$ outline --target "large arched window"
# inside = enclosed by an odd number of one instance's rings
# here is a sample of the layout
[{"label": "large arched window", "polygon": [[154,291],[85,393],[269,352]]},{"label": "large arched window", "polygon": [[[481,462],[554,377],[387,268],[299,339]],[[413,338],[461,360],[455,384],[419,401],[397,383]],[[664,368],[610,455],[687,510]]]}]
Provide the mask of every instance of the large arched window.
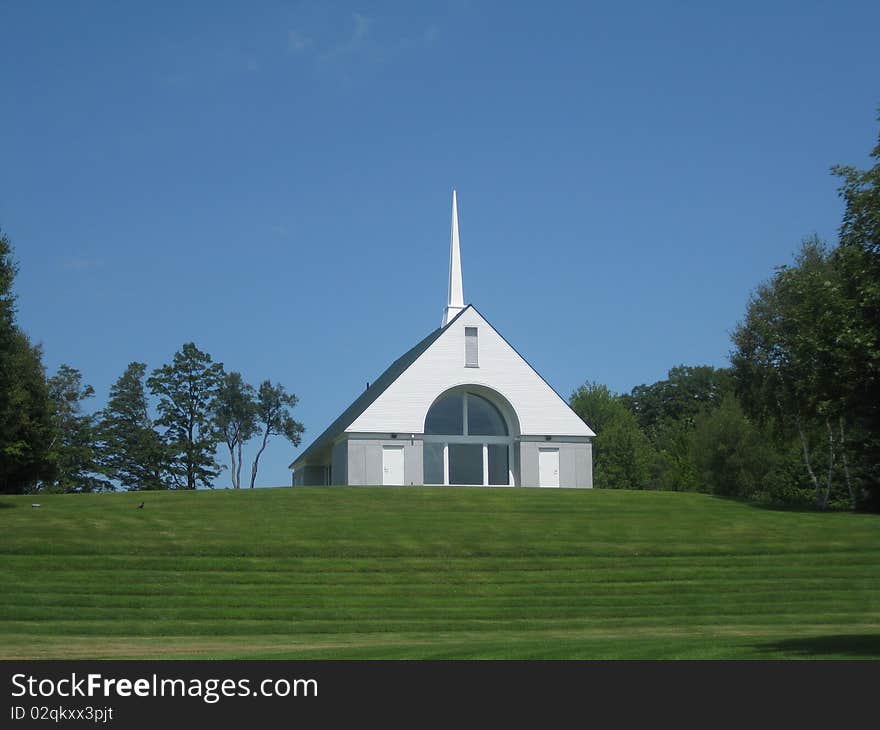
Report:
[{"label": "large arched window", "polygon": [[487,399],[474,393],[460,391],[447,394],[434,403],[427,415],[425,425],[425,433],[431,435],[447,435],[466,436],[470,435],[491,436],[508,436],[508,429],[504,418],[498,408]]},{"label": "large arched window", "polygon": [[510,483],[510,469],[512,444],[507,423],[500,410],[489,400],[481,395],[463,390],[456,390],[444,395],[433,404],[426,417],[424,444],[424,484],[477,485],[506,485]]}]

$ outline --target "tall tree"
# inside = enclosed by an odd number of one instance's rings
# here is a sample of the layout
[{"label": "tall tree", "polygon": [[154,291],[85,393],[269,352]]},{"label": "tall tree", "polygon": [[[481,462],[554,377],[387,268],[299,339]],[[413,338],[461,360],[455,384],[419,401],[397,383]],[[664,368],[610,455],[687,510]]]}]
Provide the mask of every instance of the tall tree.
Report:
[{"label": "tall tree", "polygon": [[97,447],[96,416],[83,412],[83,402],[94,396],[94,389],[83,382],[81,372],[63,363],[57,373],[48,380],[50,398],[52,403],[55,434],[51,452],[57,471],[53,487],[59,491],[93,491],[113,488],[103,476],[99,463]]},{"label": "tall tree", "polygon": [[15,320],[16,311],[13,285],[17,270],[10,240],[0,230],[0,492],[21,493],[33,490],[39,482],[53,478],[54,468],[50,455],[53,432],[51,406],[40,347],[31,344],[28,338],[17,326]]},{"label": "tall tree", "polygon": [[159,397],[158,409],[160,416],[155,423],[165,428],[164,436],[169,452],[169,472],[176,488],[194,489],[199,485],[210,487],[221,470],[214,457],[218,437],[213,420],[215,403],[223,373],[222,364],[214,363],[210,355],[199,350],[194,343],[187,343],[174,355],[173,362],[155,370],[146,382],[152,393]]},{"label": "tall tree", "polygon": [[840,244],[835,253],[835,263],[841,275],[843,289],[852,305],[853,316],[848,327],[838,334],[844,354],[840,365],[846,380],[851,386],[846,393],[848,410],[859,426],[854,442],[860,453],[864,505],[880,511],[880,140],[870,153],[874,165],[863,171],[851,166],[834,166],[833,171],[842,181],[839,191],[845,203],[845,211],[840,231]]},{"label": "tall tree", "polygon": [[[845,401],[846,378],[841,375],[840,333],[848,328],[848,308],[829,252],[822,241],[813,237],[805,239],[793,265],[779,267],[770,281],[759,286],[749,303],[744,321],[737,326],[733,334],[734,350],[731,360],[738,391],[746,408],[754,416],[774,419],[779,426],[792,428],[800,443],[805,469],[814,487],[817,507],[826,508],[832,491],[837,457],[846,465],[845,452],[839,448],[835,430],[845,435]],[[817,452],[824,454],[821,474],[817,463]],[[822,434],[821,447],[814,442],[818,433]],[[853,491],[848,474],[846,482]]]},{"label": "tall tree", "polygon": [[215,419],[219,431],[228,448],[230,457],[230,474],[233,489],[241,489],[242,446],[255,435],[258,429],[256,395],[254,388],[246,383],[239,372],[225,373],[218,394]]},{"label": "tall tree", "polygon": [[297,404],[298,400],[294,394],[288,394],[283,385],[273,385],[270,380],[265,380],[259,387],[257,402],[257,421],[262,434],[261,444],[253,462],[250,486],[253,490],[258,471],[259,460],[272,435],[282,435],[295,446],[299,446],[305,429],[302,424],[293,419],[289,412]]},{"label": "tall tree", "polygon": [[132,490],[152,490],[168,488],[168,456],[166,447],[159,433],[155,430],[145,386],[146,363],[131,362],[120,377],[111,387],[107,406],[102,412],[99,427],[103,455],[102,459],[109,477],[121,483],[123,487]]}]

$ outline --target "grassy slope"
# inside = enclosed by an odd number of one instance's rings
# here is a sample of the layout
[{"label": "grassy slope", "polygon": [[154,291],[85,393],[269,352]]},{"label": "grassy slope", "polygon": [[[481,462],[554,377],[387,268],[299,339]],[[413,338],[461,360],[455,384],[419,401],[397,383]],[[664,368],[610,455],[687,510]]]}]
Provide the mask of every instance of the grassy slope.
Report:
[{"label": "grassy slope", "polygon": [[419,488],[335,488],[170,493],[40,496],[41,509],[30,509],[31,497],[0,497],[0,658],[122,657],[365,658],[663,658],[880,657],[880,516],[776,512],[694,494],[599,491]]}]

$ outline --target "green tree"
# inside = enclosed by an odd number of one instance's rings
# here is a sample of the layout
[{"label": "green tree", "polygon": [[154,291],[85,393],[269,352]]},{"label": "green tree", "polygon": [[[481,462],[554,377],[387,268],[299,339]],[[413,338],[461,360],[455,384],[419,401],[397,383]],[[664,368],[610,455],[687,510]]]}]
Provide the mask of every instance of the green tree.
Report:
[{"label": "green tree", "polygon": [[254,436],[258,431],[256,393],[253,387],[245,383],[239,372],[225,373],[219,390],[215,414],[215,422],[220,433],[229,450],[230,460],[230,476],[234,490],[241,488],[242,446]]},{"label": "green tree", "polygon": [[760,498],[764,494],[768,478],[777,464],[775,453],[766,436],[759,427],[749,421],[735,397],[729,393],[717,408],[703,411],[695,417],[695,426],[691,433],[691,453],[698,480],[704,490],[720,495],[750,499]]},{"label": "green tree", "polygon": [[98,457],[96,423],[96,415],[83,413],[83,402],[94,396],[94,388],[83,383],[81,371],[62,363],[57,373],[48,380],[55,435],[51,451],[56,470],[53,489],[61,492],[82,491],[95,491],[113,488],[103,476]]},{"label": "green tree", "polygon": [[860,473],[863,505],[880,511],[880,141],[869,154],[874,161],[873,166],[863,171],[851,166],[835,166],[832,171],[842,180],[839,192],[845,203],[845,211],[840,231],[840,244],[834,254],[836,268],[840,273],[843,290],[850,304],[852,316],[839,334],[843,355],[840,364],[842,377],[849,386],[845,393],[848,415],[857,422],[854,445],[860,456],[857,469]]},{"label": "green tree", "polygon": [[145,386],[146,364],[132,361],[111,388],[107,405],[101,414],[99,429],[102,446],[102,460],[109,477],[119,482],[126,488],[132,490],[154,490],[167,488],[169,470],[167,449],[152,420]]},{"label": "green tree", "polygon": [[55,472],[50,455],[53,433],[51,406],[41,352],[15,324],[16,309],[13,285],[17,270],[10,240],[0,230],[0,493],[24,493],[34,490],[39,482],[51,479]]},{"label": "green tree", "polygon": [[258,428],[262,433],[261,443],[252,465],[250,488],[254,488],[258,470],[259,460],[272,435],[282,435],[295,446],[300,445],[304,429],[303,425],[292,418],[289,412],[299,401],[294,394],[288,394],[283,385],[273,385],[270,380],[265,380],[260,386],[258,391],[256,408]]},{"label": "green tree", "polygon": [[170,476],[176,488],[194,489],[199,485],[210,487],[221,470],[215,459],[216,445],[219,439],[213,420],[217,396],[223,373],[222,364],[214,363],[210,355],[199,350],[194,343],[187,343],[174,355],[173,362],[153,371],[147,382],[151,392],[159,398],[158,409],[160,416],[155,423],[165,428],[164,437],[168,450]]},{"label": "green tree", "polygon": [[670,369],[666,379],[650,385],[640,385],[633,388],[630,394],[622,395],[621,399],[636,416],[641,427],[647,432],[658,425],[671,421],[692,423],[695,416],[702,411],[718,406],[727,394],[732,393],[733,387],[730,370],[707,366],[692,366],[680,365]]},{"label": "green tree", "polygon": [[840,459],[852,500],[856,494],[849,473],[847,452],[838,442],[845,439],[846,406],[845,402],[846,380],[841,374],[841,350],[839,334],[847,329],[848,309],[839,277],[826,246],[816,237],[805,239],[793,265],[779,267],[771,280],[759,286],[749,303],[744,321],[737,326],[733,334],[735,349],[730,357],[738,392],[748,412],[759,419],[775,421],[777,427],[793,430],[801,446],[804,466],[815,492],[815,502],[821,509],[827,506],[833,490],[836,462]]},{"label": "green tree", "polygon": [[650,385],[637,385],[629,394],[621,395],[621,400],[636,417],[642,430],[652,444],[654,453],[651,465],[651,481],[657,488],[671,490],[705,490],[698,477],[691,456],[690,444],[696,416],[716,408],[733,389],[730,371],[709,366],[693,366],[679,365],[669,370],[667,378]]},{"label": "green tree", "polygon": [[51,454],[54,433],[51,403],[39,348],[31,344],[22,332],[15,330],[0,337],[4,341],[0,345],[0,493],[29,493],[41,482],[49,481],[54,477],[55,469]]},{"label": "green tree", "polygon": [[570,396],[570,406],[596,433],[593,444],[594,481],[597,487],[640,489],[650,488],[650,465],[653,457],[651,445],[641,430],[635,417],[628,409],[621,398],[603,385],[595,383],[585,383]]},{"label": "green tree", "polygon": [[[651,482],[659,489],[673,491],[704,491],[704,487],[700,482],[691,454],[691,443],[697,416],[690,416],[676,420],[666,418],[649,428],[646,434],[653,447],[654,457],[651,463]],[[709,410],[711,406],[707,406],[701,413]]]}]

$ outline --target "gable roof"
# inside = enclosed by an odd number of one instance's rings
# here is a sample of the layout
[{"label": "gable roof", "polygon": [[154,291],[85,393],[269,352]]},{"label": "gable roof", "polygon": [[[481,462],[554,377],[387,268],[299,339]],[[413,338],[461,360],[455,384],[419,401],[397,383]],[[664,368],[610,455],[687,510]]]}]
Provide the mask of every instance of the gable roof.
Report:
[{"label": "gable roof", "polygon": [[522,434],[595,437],[595,433],[577,414],[570,405],[498,330],[472,304],[460,313],[464,325],[485,325],[491,334],[488,339],[482,340],[487,355],[494,350],[494,363],[491,359],[476,370],[469,370],[460,357],[459,351],[444,344],[449,336],[445,327],[435,342],[389,385],[386,390],[345,428],[345,432],[378,433],[390,431],[420,433],[423,429],[425,415],[436,395],[449,388],[469,384],[487,387],[505,398],[516,414]]},{"label": "gable roof", "polygon": [[296,464],[305,460],[333,442],[352,423],[406,370],[466,311],[472,307],[468,305],[443,327],[439,327],[390,365],[375,382],[374,382],[291,463],[288,468],[293,468]]},{"label": "gable roof", "polygon": [[[573,409],[571,405],[537,370],[504,336],[500,331],[496,328],[475,308],[474,309],[494,331],[516,354],[534,374],[538,376],[557,397],[569,411],[582,420],[581,416]],[[597,434],[584,422],[593,437]]]}]

